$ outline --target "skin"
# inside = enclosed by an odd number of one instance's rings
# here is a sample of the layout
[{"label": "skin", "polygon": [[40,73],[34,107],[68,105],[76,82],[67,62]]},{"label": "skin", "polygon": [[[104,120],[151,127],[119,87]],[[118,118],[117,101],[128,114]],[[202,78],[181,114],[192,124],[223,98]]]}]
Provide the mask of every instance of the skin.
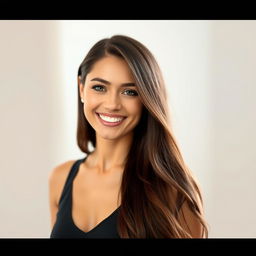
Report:
[{"label": "skin", "polygon": [[[137,91],[136,86],[132,87],[120,87],[125,83],[135,83],[131,72],[126,62],[122,59],[109,54],[95,63],[91,71],[87,75],[83,85],[78,77],[80,96],[84,101],[84,115],[96,133],[96,149],[87,158],[85,162],[80,165],[78,173],[73,181],[72,202],[72,217],[75,224],[78,228],[85,232],[90,231],[113,212],[120,204],[119,192],[124,166],[124,162],[132,142],[134,129],[140,120],[143,106],[140,100],[139,96],[135,96]],[[58,209],[58,204],[66,179],[74,160],[71,160],[59,165],[50,173],[49,180],[49,196],[51,216],[51,226],[53,227]],[[99,120],[95,112],[114,114],[121,115],[126,117],[122,124],[115,127],[105,127]],[[109,85],[96,81],[90,81],[94,78],[101,78],[111,83]],[[96,89],[92,86],[99,86]]]}]

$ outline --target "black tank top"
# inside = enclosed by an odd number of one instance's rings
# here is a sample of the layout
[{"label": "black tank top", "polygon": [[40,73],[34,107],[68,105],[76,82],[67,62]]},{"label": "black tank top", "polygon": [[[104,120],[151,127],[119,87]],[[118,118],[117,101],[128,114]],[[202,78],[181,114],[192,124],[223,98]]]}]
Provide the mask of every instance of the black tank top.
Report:
[{"label": "black tank top", "polygon": [[85,161],[87,155],[85,158],[77,160],[73,165],[70,171],[64,186],[59,203],[59,208],[57,214],[56,221],[50,234],[50,238],[120,238],[117,231],[117,219],[120,206],[107,217],[92,229],[87,232],[85,232],[78,228],[75,224],[72,217],[72,189],[73,181],[75,177],[78,172],[80,164]]}]

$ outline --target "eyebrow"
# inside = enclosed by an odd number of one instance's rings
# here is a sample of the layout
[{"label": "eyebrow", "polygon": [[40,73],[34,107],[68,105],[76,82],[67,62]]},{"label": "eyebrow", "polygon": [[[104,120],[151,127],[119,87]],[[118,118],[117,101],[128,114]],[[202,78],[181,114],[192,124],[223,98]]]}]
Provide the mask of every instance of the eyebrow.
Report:
[{"label": "eyebrow", "polygon": [[[108,85],[112,84],[108,81],[98,77],[91,79],[91,81],[97,81],[103,83],[107,85]],[[123,83],[122,82],[121,87],[135,87],[136,86],[135,83]]]}]

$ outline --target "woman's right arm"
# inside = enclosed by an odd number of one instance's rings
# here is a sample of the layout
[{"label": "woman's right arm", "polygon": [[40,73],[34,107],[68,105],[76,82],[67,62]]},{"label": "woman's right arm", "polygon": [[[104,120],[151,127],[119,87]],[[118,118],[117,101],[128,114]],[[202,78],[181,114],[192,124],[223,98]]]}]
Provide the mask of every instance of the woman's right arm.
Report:
[{"label": "woman's right arm", "polygon": [[65,162],[55,167],[50,173],[48,177],[48,183],[49,203],[50,212],[51,226],[51,230],[56,222],[56,218],[58,210],[58,205],[65,182],[67,178],[69,172],[75,160],[71,160],[66,162]]}]

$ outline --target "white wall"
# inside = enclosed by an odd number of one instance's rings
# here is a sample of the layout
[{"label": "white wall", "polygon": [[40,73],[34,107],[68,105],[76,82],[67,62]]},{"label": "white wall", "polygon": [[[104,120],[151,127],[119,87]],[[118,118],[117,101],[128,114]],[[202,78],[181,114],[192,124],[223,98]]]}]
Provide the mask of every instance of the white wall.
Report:
[{"label": "white wall", "polygon": [[0,152],[1,157],[0,170],[0,237],[40,237],[48,235],[50,225],[49,221],[48,198],[48,172],[63,154],[63,148],[65,135],[62,130],[63,122],[62,80],[60,66],[60,58],[57,23],[53,21],[0,21],[0,106],[1,126],[0,139],[1,143]]},{"label": "white wall", "polygon": [[214,100],[212,120],[214,124],[212,146],[214,150],[214,173],[212,182],[214,190],[212,201],[212,210],[210,213],[210,217],[212,224],[212,230],[211,235],[214,237],[256,237],[256,169],[255,160],[256,152],[255,148],[256,140],[256,117],[255,113],[256,107],[256,103],[255,99],[256,91],[256,21],[214,21],[212,25],[212,59],[211,78],[212,96]]},{"label": "white wall", "polygon": [[256,179],[253,162],[254,150],[252,146],[255,139],[253,132],[255,125],[253,86],[256,82],[254,71],[255,63],[256,21],[0,21],[0,91],[1,130],[0,193],[0,237],[49,237],[50,229],[47,178],[52,167],[61,162],[83,156],[76,145],[77,99],[77,83],[76,78],[78,66],[94,43],[103,38],[118,34],[124,34],[135,38],[145,44],[154,54],[162,69],[167,87],[173,126],[185,160],[193,171],[201,185],[204,197],[206,214],[210,227],[210,237],[243,237],[256,236],[254,216],[255,210],[254,198],[255,190],[253,183]]}]

